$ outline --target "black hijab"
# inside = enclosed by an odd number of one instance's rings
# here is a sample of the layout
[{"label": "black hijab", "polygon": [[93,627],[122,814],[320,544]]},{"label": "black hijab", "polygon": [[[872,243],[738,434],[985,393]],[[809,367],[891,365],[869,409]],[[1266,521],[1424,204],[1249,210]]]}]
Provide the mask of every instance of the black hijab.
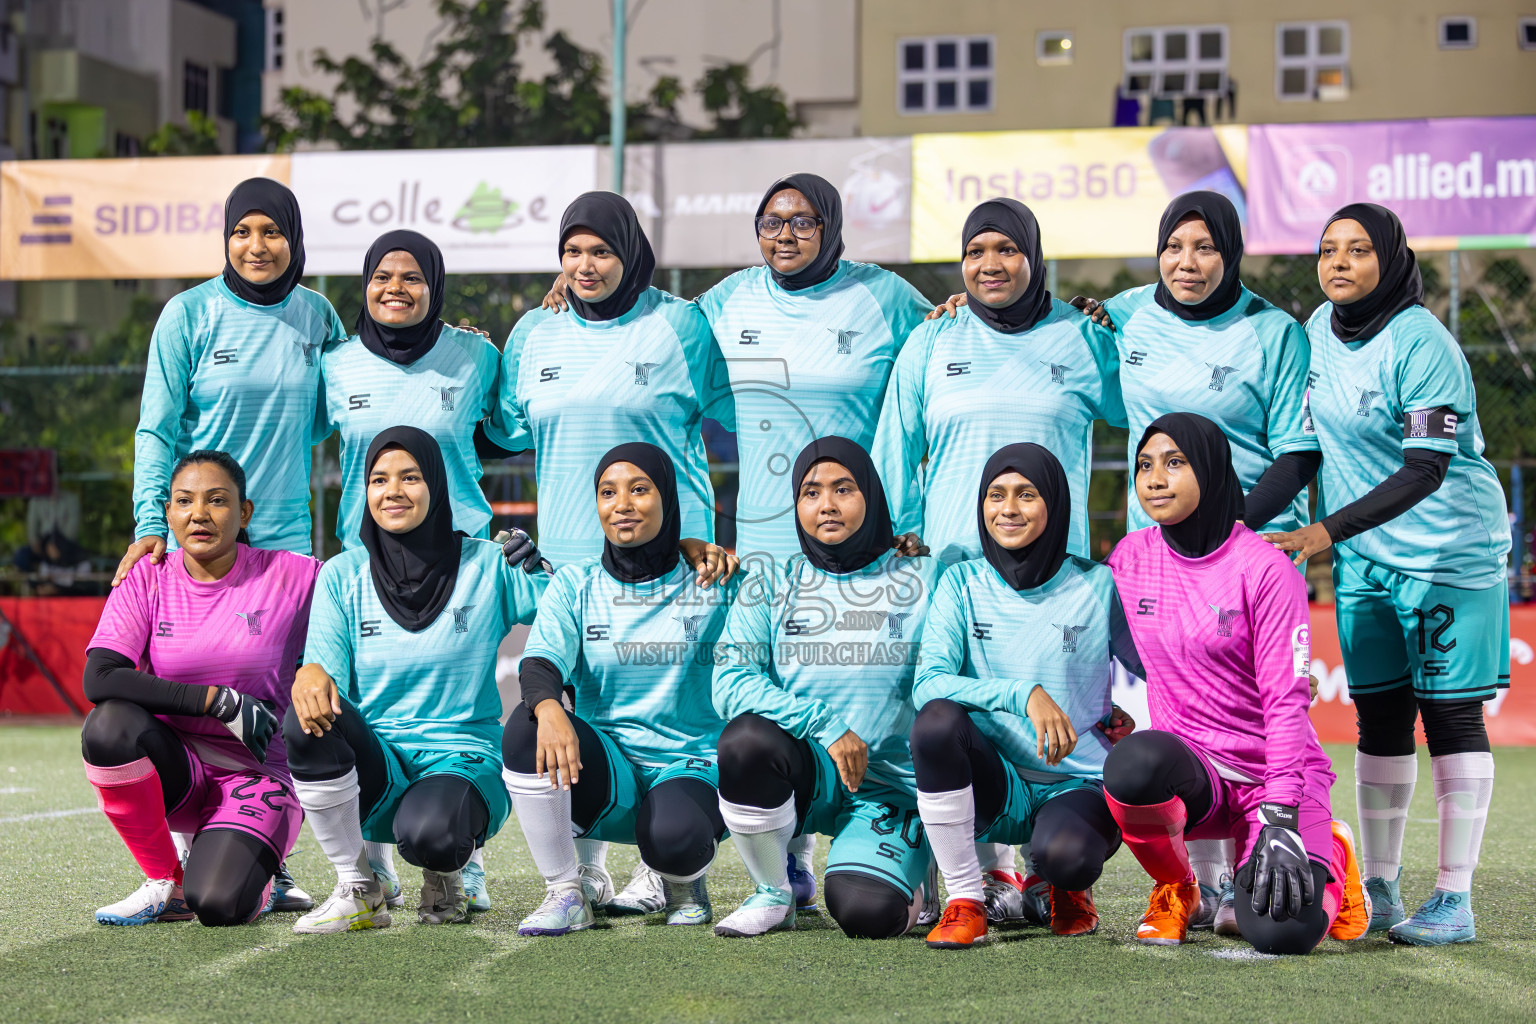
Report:
[{"label": "black hijab", "polygon": [[1138,456],[1153,434],[1162,433],[1171,438],[1188,460],[1201,491],[1199,502],[1194,512],[1180,523],[1161,526],[1162,536],[1175,552],[1188,558],[1199,558],[1211,554],[1230,537],[1234,524],[1244,519],[1244,494],[1233,466],[1229,441],[1223,431],[1211,420],[1193,413],[1168,413],[1154,420],[1145,430],[1137,448]]},{"label": "black hijab", "polygon": [[376,592],[389,617],[409,632],[419,632],[429,627],[443,611],[453,592],[460,567],[463,532],[455,531],[444,462],[438,442],[429,434],[415,427],[397,426],[382,430],[370,444],[365,460],[365,482],[386,447],[402,447],[415,461],[429,490],[429,507],[424,521],[412,530],[398,535],[382,529],[366,509],[359,534],[370,556],[370,571]]},{"label": "black hijab", "polygon": [[622,582],[639,583],[658,579],[670,573],[678,565],[681,524],[674,465],[667,453],[655,445],[643,442],[633,442],[612,447],[600,460],[594,475],[594,490],[600,484],[605,470],[619,461],[635,465],[655,484],[662,503],[662,526],[656,537],[636,547],[622,548],[605,538],[602,563],[610,575]]},{"label": "black hijab", "polygon": [[793,469],[794,503],[798,505],[800,487],[814,464],[822,460],[829,460],[847,467],[865,499],[866,509],[862,525],[843,542],[835,545],[823,543],[805,531],[796,513],[795,526],[801,548],[810,564],[823,571],[836,574],[852,573],[867,567],[893,547],[894,531],[883,484],[869,455],[862,446],[847,438],[835,435],[818,438],[806,446],[797,457]]},{"label": "black hijab", "polygon": [[1183,320],[1194,321],[1209,320],[1226,312],[1236,304],[1241,294],[1240,264],[1244,252],[1241,221],[1231,200],[1218,192],[1199,190],[1178,195],[1166,207],[1159,225],[1157,252],[1160,256],[1180,222],[1191,215],[1198,216],[1205,224],[1222,259],[1222,277],[1216,289],[1199,302],[1191,305],[1182,304],[1173,296],[1160,275],[1154,294],[1154,302]]},{"label": "black hijab", "polygon": [[[244,300],[259,305],[275,305],[285,300],[298,284],[303,274],[305,259],[301,213],[297,199],[290,189],[273,179],[258,177],[244,180],[232,190],[225,203],[225,266],[222,273],[223,279],[230,291]],[[285,271],[274,280],[260,284],[252,283],[240,275],[228,258],[228,241],[241,219],[251,212],[261,212],[273,221],[288,241],[291,261]]]},{"label": "black hijab", "polygon": [[566,209],[560,225],[560,253],[569,235],[584,229],[598,236],[617,255],[623,266],[623,275],[617,288],[606,298],[592,304],[580,299],[573,288],[567,290],[566,300],[579,317],[589,321],[604,321],[616,319],[628,313],[651,285],[656,263],[653,250],[630,203],[620,195],[604,191],[591,191],[578,196]]},{"label": "black hijab", "polygon": [[778,193],[791,189],[802,192],[822,220],[821,247],[816,257],[803,268],[792,275],[783,275],[769,263],[768,267],[776,283],[785,290],[798,291],[822,283],[835,274],[845,248],[842,236],[843,216],[840,194],[831,183],[819,175],[808,173],[797,173],[779,179],[771,185],[760,202],[754,218],[762,216],[767,206]]},{"label": "black hijab", "polygon": [[1011,198],[1000,198],[982,202],[967,216],[962,235],[962,258],[971,241],[980,234],[991,231],[999,232],[1011,239],[1027,258],[1031,278],[1023,294],[1006,307],[992,308],[971,292],[968,309],[993,329],[1006,334],[1020,333],[1028,330],[1051,314],[1052,306],[1051,296],[1046,285],[1046,269],[1040,243],[1038,223],[1027,206]]},{"label": "black hijab", "polygon": [[[1066,558],[1072,508],[1069,484],[1060,461],[1047,449],[1035,443],[1015,443],[998,450],[988,460],[982,472],[976,508],[978,530],[984,557],[1015,591],[1032,590],[1053,580]],[[1044,531],[1034,542],[1019,550],[1009,550],[998,543],[988,530],[983,510],[987,492],[995,478],[1009,471],[1019,472],[1033,484],[1046,506],[1047,522]]]},{"label": "black hijab", "polygon": [[441,251],[438,246],[424,235],[410,230],[394,230],[381,235],[370,247],[364,259],[363,284],[365,295],[372,276],[386,255],[395,251],[405,251],[417,260],[429,289],[429,305],[425,318],[413,326],[397,327],[380,323],[369,314],[366,299],[355,326],[362,342],[370,352],[397,364],[410,365],[432,350],[443,326],[440,315],[444,300],[445,275]]},{"label": "black hijab", "polygon": [[1399,218],[1386,207],[1370,203],[1356,203],[1345,206],[1332,215],[1325,228],[1342,219],[1356,220],[1364,227],[1375,249],[1380,269],[1379,283],[1371,293],[1348,305],[1333,304],[1331,324],[1334,335],[1344,342],[1367,341],[1382,331],[1391,319],[1404,310],[1423,303],[1423,285],[1415,254],[1407,245],[1405,232]]}]

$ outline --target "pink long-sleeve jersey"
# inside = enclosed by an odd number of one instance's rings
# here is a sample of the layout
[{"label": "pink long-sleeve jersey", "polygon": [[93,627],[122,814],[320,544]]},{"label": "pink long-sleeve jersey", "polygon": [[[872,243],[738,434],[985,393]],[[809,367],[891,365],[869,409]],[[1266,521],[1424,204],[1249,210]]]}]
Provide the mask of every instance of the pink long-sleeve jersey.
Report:
[{"label": "pink long-sleeve jersey", "polygon": [[1147,676],[1151,727],[1174,733],[1225,766],[1264,784],[1264,800],[1295,806],[1305,790],[1325,799],[1335,777],[1309,718],[1309,618],[1304,580],[1284,555],[1239,522],[1226,542],[1212,554],[1200,559],[1183,558],[1170,548],[1156,526],[1126,535],[1108,559]]}]

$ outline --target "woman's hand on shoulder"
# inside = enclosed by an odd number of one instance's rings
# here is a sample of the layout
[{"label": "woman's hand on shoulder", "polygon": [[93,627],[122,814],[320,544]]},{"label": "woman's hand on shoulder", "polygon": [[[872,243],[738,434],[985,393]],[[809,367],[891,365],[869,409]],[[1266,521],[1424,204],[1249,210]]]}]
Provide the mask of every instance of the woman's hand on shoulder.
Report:
[{"label": "woman's hand on shoulder", "polygon": [[165,536],[148,536],[133,542],[127,549],[111,582],[112,587],[119,586],[139,560],[148,554],[152,564],[159,564],[165,555],[167,544]]},{"label": "woman's hand on shoulder", "polygon": [[893,547],[901,557],[914,557],[927,556],[931,554],[929,547],[924,545],[919,535],[915,533],[907,532],[896,536],[893,541]]},{"label": "woman's hand on shoulder", "polygon": [[1115,326],[1105,305],[1099,299],[1081,296],[1074,296],[1068,303],[1091,318],[1094,323],[1113,331]]},{"label": "woman's hand on shoulder", "polygon": [[925,320],[937,319],[946,314],[952,319],[956,318],[959,308],[968,304],[968,297],[966,293],[962,292],[950,296],[945,302],[936,307],[925,316]]},{"label": "woman's hand on shoulder", "polygon": [[701,588],[707,588],[716,583],[725,584],[734,577],[740,566],[740,561],[735,554],[720,546],[695,538],[684,538],[679,541],[679,552],[697,574],[696,583]]},{"label": "woman's hand on shoulder", "polygon": [[541,302],[541,308],[552,310],[558,313],[568,309],[568,303],[565,298],[568,285],[563,273],[557,275],[550,288]]},{"label": "woman's hand on shoulder", "polygon": [[1313,556],[1330,548],[1333,542],[1326,528],[1320,523],[1312,523],[1293,531],[1261,534],[1262,539],[1272,544],[1281,551],[1293,555],[1292,562],[1300,568]]}]

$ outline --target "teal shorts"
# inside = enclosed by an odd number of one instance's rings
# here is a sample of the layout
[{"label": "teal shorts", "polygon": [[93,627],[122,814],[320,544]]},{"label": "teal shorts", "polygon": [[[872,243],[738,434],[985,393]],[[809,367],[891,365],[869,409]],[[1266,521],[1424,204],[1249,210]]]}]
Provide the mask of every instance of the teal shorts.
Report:
[{"label": "teal shorts", "polygon": [[638,765],[629,760],[610,736],[602,730],[593,727],[602,745],[607,768],[609,800],[590,828],[581,834],[581,838],[632,845],[636,843],[635,825],[641,802],[649,791],[663,782],[681,778],[697,779],[718,790],[718,766],[712,758],[684,757],[660,767]]},{"label": "teal shorts", "polygon": [[456,751],[415,749],[393,744],[376,736],[384,754],[388,775],[385,791],[362,822],[363,836],[369,841],[392,844],[396,841],[393,826],[401,800],[410,786],[424,777],[432,775],[453,775],[464,779],[472,785],[484,801],[489,814],[489,822],[486,832],[477,845],[482,845],[500,830],[510,814],[510,799],[501,776],[501,757],[486,750]]},{"label": "teal shorts", "polygon": [[1337,625],[1343,661],[1351,694],[1382,692],[1411,683],[1416,698],[1447,700],[1489,700],[1510,682],[1510,623],[1507,581],[1478,591],[1428,583],[1394,571],[1336,548],[1334,559]]},{"label": "teal shorts", "polygon": [[910,895],[926,880],[932,856],[916,806],[915,797],[886,787],[865,785],[855,794],[844,787],[832,758],[820,744],[807,739],[817,765],[816,790],[799,829],[799,834],[816,833],[832,836],[825,873],[850,872],[875,877]]},{"label": "teal shorts", "polygon": [[1043,805],[1052,798],[1077,789],[1092,789],[1102,792],[1102,783],[1097,779],[1065,777],[1058,781],[1048,783],[1024,779],[1017,769],[1008,770],[1008,789],[1003,807],[996,817],[984,832],[976,837],[978,842],[1016,845],[1028,842],[1031,838],[1036,817]]}]

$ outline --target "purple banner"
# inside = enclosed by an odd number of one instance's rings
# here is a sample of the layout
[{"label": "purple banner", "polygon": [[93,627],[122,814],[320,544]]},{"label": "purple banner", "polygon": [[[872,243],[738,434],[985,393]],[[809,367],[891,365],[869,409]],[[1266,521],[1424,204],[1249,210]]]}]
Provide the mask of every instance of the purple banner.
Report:
[{"label": "purple banner", "polygon": [[1446,119],[1356,123],[1251,126],[1249,130],[1247,252],[1276,254],[1313,252],[1328,216],[1346,203],[1369,201],[1396,211],[1415,244],[1424,249],[1536,246],[1536,117]]}]

